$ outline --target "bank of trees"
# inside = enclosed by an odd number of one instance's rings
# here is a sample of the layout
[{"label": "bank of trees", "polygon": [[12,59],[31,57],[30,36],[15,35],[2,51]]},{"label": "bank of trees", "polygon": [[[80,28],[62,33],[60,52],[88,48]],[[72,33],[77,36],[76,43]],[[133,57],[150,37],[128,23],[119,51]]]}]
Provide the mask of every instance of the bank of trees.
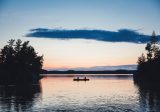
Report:
[{"label": "bank of trees", "polygon": [[144,79],[149,80],[160,80],[160,46],[158,42],[158,38],[155,33],[156,32],[153,32],[149,42],[147,44],[145,48],[146,52],[146,54],[142,54],[138,59],[138,70],[136,76],[136,77],[146,80]]},{"label": "bank of trees", "polygon": [[39,74],[42,68],[43,62],[43,56],[38,56],[38,55],[35,50],[30,44],[29,46],[29,41],[22,42],[19,38],[17,41],[16,41],[12,39],[8,41],[8,44],[3,47],[0,52],[0,83],[4,84],[15,83],[31,83],[36,82],[40,79],[40,75]]}]

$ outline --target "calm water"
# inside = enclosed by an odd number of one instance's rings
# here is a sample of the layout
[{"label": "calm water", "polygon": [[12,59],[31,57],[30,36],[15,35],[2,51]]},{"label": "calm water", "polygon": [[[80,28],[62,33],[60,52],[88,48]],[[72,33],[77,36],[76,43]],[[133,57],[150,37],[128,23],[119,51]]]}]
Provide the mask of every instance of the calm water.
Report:
[{"label": "calm water", "polygon": [[8,87],[0,86],[0,112],[17,111],[22,111],[26,112],[30,111],[41,112],[49,111],[54,112],[160,112],[160,91],[153,89],[148,89],[134,84],[132,77],[89,77],[91,81],[83,82],[84,81],[77,82],[73,81],[73,77],[47,77],[40,80],[40,85],[25,86],[27,87],[16,86],[12,85]]}]

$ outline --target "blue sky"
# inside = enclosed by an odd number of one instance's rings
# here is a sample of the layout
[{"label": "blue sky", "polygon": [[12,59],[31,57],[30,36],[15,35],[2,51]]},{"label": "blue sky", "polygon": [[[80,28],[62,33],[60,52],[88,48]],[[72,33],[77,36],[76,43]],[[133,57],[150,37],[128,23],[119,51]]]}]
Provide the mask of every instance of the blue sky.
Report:
[{"label": "blue sky", "polygon": [[112,30],[116,30],[124,28],[140,30],[140,32],[150,34],[154,30],[159,34],[160,23],[158,21],[160,18],[159,9],[160,11],[160,4],[159,0],[66,0],[26,0],[1,0],[1,7],[0,12],[1,24],[2,24],[1,28],[6,28],[11,27],[15,27],[23,29],[41,27],[65,28],[69,29],[90,28],[101,29]]},{"label": "blue sky", "polygon": [[[87,67],[92,66],[110,65],[129,64],[135,64],[137,57],[143,50],[144,44],[122,43],[101,42],[97,41],[89,40],[83,40],[84,38],[77,40],[66,40],[48,39],[25,37],[26,34],[28,34],[30,29],[42,28],[53,29],[65,29],[69,30],[82,29],[94,29],[110,31],[116,32],[120,29],[128,29],[133,30],[145,35],[151,35],[152,31],[155,30],[156,34],[160,35],[160,13],[159,15],[160,7],[160,0],[0,0],[0,48],[11,38],[19,38],[23,40],[30,40],[31,44],[36,47],[39,53],[45,55],[45,62],[44,66],[48,67],[82,67],[87,65]],[[91,63],[85,64],[81,63],[76,59],[86,60],[90,58],[97,61]],[[119,48],[118,51],[121,50],[123,51],[123,46],[130,47],[130,49],[126,49],[123,53],[119,53],[119,57],[115,56],[114,52]],[[79,52],[82,54],[86,53],[86,56],[76,56],[77,58],[72,57],[73,54],[71,53],[73,52]],[[102,52],[98,53],[107,57],[102,57],[96,53],[100,51],[92,50],[91,46],[98,50],[101,45]],[[62,43],[71,47],[77,47],[78,51],[76,51],[72,48],[68,48],[68,46],[63,47]],[[110,51],[105,52],[106,46],[113,46]],[[116,57],[112,59],[117,61],[113,63],[105,58]],[[125,60],[127,56],[127,60],[133,60],[125,62],[126,61],[119,62],[119,59],[123,60],[123,57]],[[72,55],[68,55],[68,58],[64,57],[63,53],[65,54],[69,52]],[[86,44],[86,48],[85,49],[79,46]],[[114,55],[107,55],[108,52]],[[134,50],[138,47],[139,51]],[[87,51],[92,51],[91,53],[87,53]],[[66,60],[71,60],[70,62],[66,62]],[[133,50],[133,54],[129,52]],[[48,65],[48,63],[54,61]],[[73,65],[77,64],[77,66]]]}]

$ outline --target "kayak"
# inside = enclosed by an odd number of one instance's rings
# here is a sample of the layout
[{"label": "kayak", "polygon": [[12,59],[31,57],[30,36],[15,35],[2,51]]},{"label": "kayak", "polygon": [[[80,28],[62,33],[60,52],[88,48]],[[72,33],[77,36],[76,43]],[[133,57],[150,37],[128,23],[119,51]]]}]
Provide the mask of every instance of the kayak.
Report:
[{"label": "kayak", "polygon": [[85,79],[74,78],[73,81],[89,81],[89,79],[83,78]]}]

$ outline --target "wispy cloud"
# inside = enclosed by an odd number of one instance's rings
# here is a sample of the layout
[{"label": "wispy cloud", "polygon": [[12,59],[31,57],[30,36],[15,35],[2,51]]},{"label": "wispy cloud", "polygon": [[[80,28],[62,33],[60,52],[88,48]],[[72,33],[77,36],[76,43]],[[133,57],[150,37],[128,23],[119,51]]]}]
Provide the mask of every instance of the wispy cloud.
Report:
[{"label": "wispy cloud", "polygon": [[[99,30],[81,29],[75,30],[57,29],[56,29],[38,28],[36,29],[31,29],[29,33],[25,35],[27,36],[25,37],[31,37],[44,38],[48,38],[65,39],[92,39],[100,41],[115,42],[122,42],[139,43],[145,43],[149,41],[150,37],[149,35],[140,34],[140,33],[134,30],[128,29],[121,29],[117,31],[113,31]],[[158,36],[158,37],[160,41],[160,36]]]}]

